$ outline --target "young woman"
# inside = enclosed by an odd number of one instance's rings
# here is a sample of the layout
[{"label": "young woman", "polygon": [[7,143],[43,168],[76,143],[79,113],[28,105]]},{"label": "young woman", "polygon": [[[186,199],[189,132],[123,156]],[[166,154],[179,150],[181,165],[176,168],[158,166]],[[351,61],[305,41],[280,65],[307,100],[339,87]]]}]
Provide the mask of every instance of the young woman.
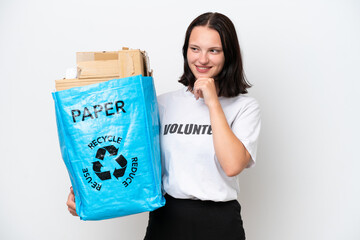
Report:
[{"label": "young woman", "polygon": [[[239,189],[237,178],[238,174],[245,168],[255,164],[257,141],[260,129],[260,113],[258,104],[254,99],[244,95],[250,86],[245,79],[237,35],[233,24],[230,19],[220,13],[205,13],[196,18],[188,27],[183,48],[184,64],[184,73],[179,81],[185,86],[180,90],[158,96],[161,126],[160,138],[161,142],[162,172],[163,189],[167,201],[165,206],[150,213],[145,240],[213,240],[236,240],[245,239],[245,235],[240,214],[240,206],[237,200]],[[74,196],[72,190],[67,201],[70,213],[76,216]]]},{"label": "young woman", "polygon": [[205,13],[196,18],[189,26],[187,30],[183,47],[184,67],[184,73],[179,81],[185,86],[180,90],[162,95],[158,97],[161,126],[160,140],[161,144],[163,179],[163,188],[167,202],[165,206],[150,213],[148,226],[145,240],[172,240],[176,239],[187,240],[218,239],[226,240],[245,239],[245,235],[240,214],[240,206],[236,199],[240,189],[236,177],[244,168],[252,166],[255,162],[257,141],[260,129],[260,113],[258,103],[252,98],[243,95],[251,85],[245,80],[237,35],[233,24],[230,19],[220,13]]}]

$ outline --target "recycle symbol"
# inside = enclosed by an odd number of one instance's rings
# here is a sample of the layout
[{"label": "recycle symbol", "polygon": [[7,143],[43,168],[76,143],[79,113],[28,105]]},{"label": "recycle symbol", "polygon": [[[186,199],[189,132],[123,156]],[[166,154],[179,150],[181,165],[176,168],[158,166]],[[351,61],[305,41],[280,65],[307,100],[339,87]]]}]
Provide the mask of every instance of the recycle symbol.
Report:
[{"label": "recycle symbol", "polygon": [[[108,152],[110,156],[116,156],[118,152],[118,148],[117,148],[112,145],[111,145],[101,148],[98,149],[95,158],[100,160],[103,161],[107,152]],[[127,161],[123,156],[123,155],[118,156],[115,160],[119,165],[121,168],[118,169],[116,167],[112,175],[117,179],[123,176],[124,176],[127,165]],[[103,166],[100,161],[96,161],[92,163],[93,165],[93,169],[96,175],[102,180],[106,180],[111,179],[111,172],[109,171],[103,171],[102,173],[101,169]]]}]

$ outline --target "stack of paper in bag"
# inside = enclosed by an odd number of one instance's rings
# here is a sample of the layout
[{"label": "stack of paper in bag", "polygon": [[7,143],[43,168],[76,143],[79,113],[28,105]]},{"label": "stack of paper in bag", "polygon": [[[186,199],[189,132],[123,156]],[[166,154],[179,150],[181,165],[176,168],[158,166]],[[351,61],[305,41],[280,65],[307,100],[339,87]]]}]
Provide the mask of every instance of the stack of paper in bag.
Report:
[{"label": "stack of paper in bag", "polygon": [[78,87],[92,84],[107,81],[111,79],[122,78],[138,75],[151,76],[152,74],[149,67],[149,61],[146,52],[138,49],[134,50],[130,50],[124,47],[123,50],[118,51],[88,52],[79,52],[76,54],[77,60],[77,77],[72,79],[65,78],[60,80],[55,80],[56,90],[57,91],[65,90],[74,87]]}]

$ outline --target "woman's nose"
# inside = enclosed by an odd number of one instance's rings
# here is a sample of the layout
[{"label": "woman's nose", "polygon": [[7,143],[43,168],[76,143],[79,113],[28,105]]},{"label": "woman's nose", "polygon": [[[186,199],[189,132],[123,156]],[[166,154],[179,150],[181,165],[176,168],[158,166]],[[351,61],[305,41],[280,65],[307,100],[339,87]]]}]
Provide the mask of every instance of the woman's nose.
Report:
[{"label": "woman's nose", "polygon": [[206,53],[201,53],[199,57],[199,62],[200,64],[205,65],[208,63],[208,57]]}]

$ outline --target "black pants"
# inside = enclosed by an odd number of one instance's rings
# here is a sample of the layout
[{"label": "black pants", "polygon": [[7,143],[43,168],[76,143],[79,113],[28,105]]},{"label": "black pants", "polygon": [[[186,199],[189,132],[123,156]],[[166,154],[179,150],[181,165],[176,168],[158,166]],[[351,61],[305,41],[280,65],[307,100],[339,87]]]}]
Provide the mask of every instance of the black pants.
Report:
[{"label": "black pants", "polygon": [[245,240],[245,234],[240,213],[241,209],[240,204],[236,200],[225,202],[218,202],[182,199],[176,199],[166,194],[166,204],[165,206],[149,213],[149,220],[145,240],[231,240]]}]

